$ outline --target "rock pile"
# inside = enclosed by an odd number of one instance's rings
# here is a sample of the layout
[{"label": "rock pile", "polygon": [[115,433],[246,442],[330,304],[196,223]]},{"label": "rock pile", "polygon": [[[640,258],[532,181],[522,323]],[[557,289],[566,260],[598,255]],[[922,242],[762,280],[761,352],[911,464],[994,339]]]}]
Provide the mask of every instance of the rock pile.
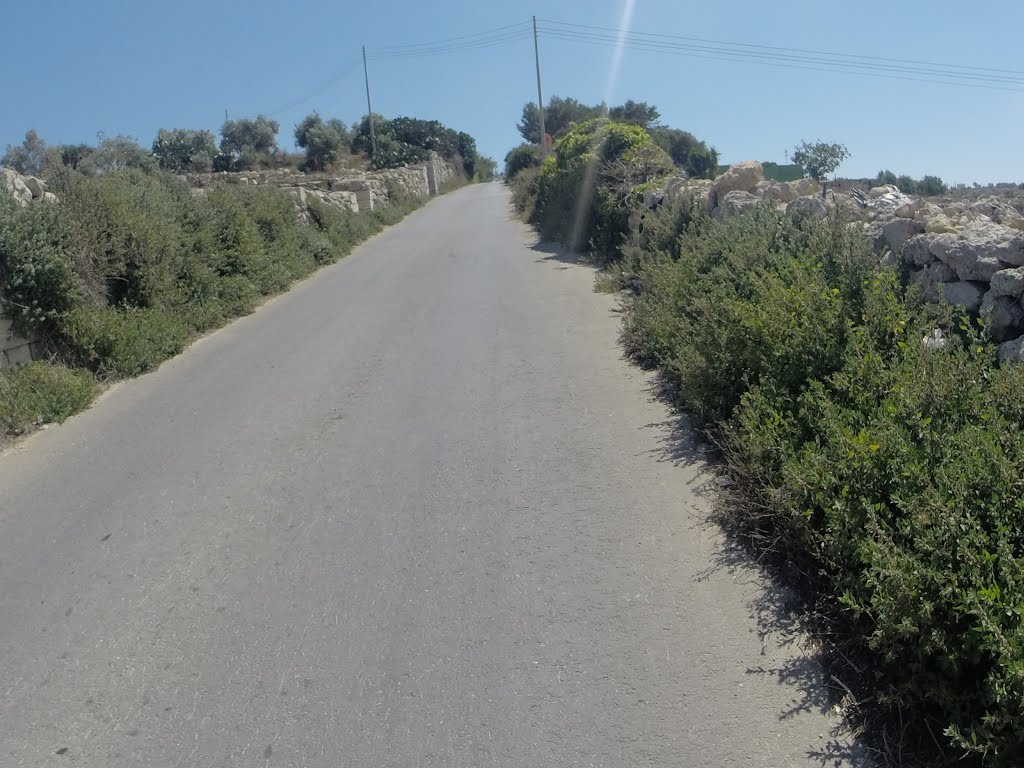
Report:
[{"label": "rock pile", "polygon": [[[645,204],[650,208],[682,194],[704,199],[706,208],[717,220],[735,216],[765,203],[791,214],[809,215],[823,218],[835,212],[868,235],[884,262],[901,267],[909,282],[920,286],[928,299],[958,305],[985,320],[992,338],[1000,343],[1000,360],[1024,361],[1024,215],[997,197],[988,197],[972,202],[937,203],[905,195],[892,185],[871,188],[866,194],[857,189],[822,194],[821,187],[812,180],[774,182],[765,180],[760,162],[750,161],[735,164],[713,182],[675,178],[668,180],[662,190],[645,195]],[[640,221],[638,215],[630,220],[635,226]]]},{"label": "rock pile", "polygon": [[24,176],[9,168],[4,167],[0,170],[3,174],[2,181],[4,187],[14,198],[19,205],[26,206],[35,201],[42,200],[53,202],[57,200],[56,196],[48,191],[47,185],[44,181],[33,176]]}]

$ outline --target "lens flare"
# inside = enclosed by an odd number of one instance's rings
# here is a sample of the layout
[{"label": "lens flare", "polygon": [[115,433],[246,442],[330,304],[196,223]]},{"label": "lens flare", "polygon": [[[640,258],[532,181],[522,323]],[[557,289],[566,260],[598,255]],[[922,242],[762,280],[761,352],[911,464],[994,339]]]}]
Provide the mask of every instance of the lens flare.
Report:
[{"label": "lens flare", "polygon": [[627,35],[631,28],[636,4],[636,0],[624,0],[622,17],[618,26],[619,32],[617,41],[613,53],[605,96],[605,104],[610,104],[614,96],[614,89],[617,84]]},{"label": "lens flare", "polygon": [[[586,225],[587,212],[590,208],[599,159],[599,148],[595,145],[592,149],[592,157],[585,169],[578,196],[570,247],[574,250],[579,250],[586,246],[582,241]],[[604,99],[606,108],[613,98],[619,75],[627,36],[631,27],[637,0],[623,0],[623,8],[620,22],[618,26],[619,32],[617,41],[612,57]]]}]

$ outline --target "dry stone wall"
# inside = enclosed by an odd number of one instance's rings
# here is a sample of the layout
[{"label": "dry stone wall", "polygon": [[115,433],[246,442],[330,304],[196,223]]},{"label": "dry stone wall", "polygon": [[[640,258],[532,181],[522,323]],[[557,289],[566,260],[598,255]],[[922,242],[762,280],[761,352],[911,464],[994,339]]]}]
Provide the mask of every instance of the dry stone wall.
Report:
[{"label": "dry stone wall", "polygon": [[459,173],[457,158],[450,161],[433,153],[426,163],[376,171],[349,169],[332,174],[304,174],[299,172],[275,170],[190,175],[186,178],[197,194],[205,194],[204,190],[221,183],[248,185],[272,185],[286,190],[295,198],[300,211],[305,212],[308,201],[314,199],[342,210],[358,212],[372,211],[378,206],[387,204],[392,189],[397,189],[414,196],[428,197],[438,195],[445,184]]},{"label": "dry stone wall", "polygon": [[[1024,215],[994,195],[972,202],[936,201],[907,196],[891,185],[870,188],[866,192],[856,186],[828,189],[824,194],[816,181],[804,180],[789,182],[765,181],[760,163],[748,161],[735,164],[713,182],[678,177],[668,180],[660,191],[646,193],[645,202],[648,208],[682,194],[699,196],[715,219],[732,217],[766,202],[786,212],[823,217],[839,212],[869,237],[884,263],[900,267],[909,283],[919,285],[928,299],[959,305],[986,322],[992,338],[999,343],[1000,360],[1024,362]],[[631,222],[636,227],[641,220],[637,215]]]}]

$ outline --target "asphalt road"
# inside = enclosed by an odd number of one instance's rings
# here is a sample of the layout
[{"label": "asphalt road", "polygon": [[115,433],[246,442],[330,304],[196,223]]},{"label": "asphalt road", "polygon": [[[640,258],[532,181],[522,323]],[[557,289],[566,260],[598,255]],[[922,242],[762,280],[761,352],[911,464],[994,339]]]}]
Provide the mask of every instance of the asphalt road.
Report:
[{"label": "asphalt road", "polygon": [[153,374],[115,387],[87,412],[0,454],[0,765],[119,767],[228,766],[522,768],[585,766],[800,766],[843,761],[817,665],[784,629],[766,633],[776,598],[728,554],[707,515],[700,454],[651,395],[647,378],[619,356],[613,298],[592,293],[593,273],[533,244],[529,231],[511,218],[505,189],[487,184],[445,196],[254,314],[203,340]]}]

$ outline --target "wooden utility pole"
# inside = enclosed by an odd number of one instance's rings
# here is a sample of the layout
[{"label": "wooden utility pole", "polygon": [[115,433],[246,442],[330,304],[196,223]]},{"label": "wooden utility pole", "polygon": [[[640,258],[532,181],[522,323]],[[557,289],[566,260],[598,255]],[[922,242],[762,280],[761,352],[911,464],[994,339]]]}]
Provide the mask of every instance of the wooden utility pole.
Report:
[{"label": "wooden utility pole", "polygon": [[369,128],[371,143],[371,157],[376,154],[376,148],[373,113],[372,109],[368,76],[367,57],[365,45],[362,48],[364,68],[364,76],[366,88]]},{"label": "wooden utility pole", "polygon": [[538,97],[538,105],[540,136],[540,145],[542,152],[542,156],[547,151],[544,106],[542,95],[540,62],[539,59],[539,47],[536,15],[533,18],[533,29],[535,48],[535,57]]}]

